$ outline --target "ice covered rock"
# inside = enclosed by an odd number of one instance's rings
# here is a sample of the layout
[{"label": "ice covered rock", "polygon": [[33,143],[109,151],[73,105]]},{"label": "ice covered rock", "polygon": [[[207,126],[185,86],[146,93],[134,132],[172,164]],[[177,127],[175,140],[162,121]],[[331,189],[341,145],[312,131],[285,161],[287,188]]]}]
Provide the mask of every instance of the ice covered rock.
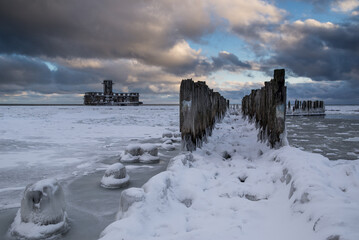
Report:
[{"label": "ice covered rock", "polygon": [[178,155],[170,160],[167,167],[167,170],[175,170],[184,166],[191,167],[194,160],[192,153],[185,153],[187,154],[182,154]]},{"label": "ice covered rock", "polygon": [[121,194],[120,198],[120,202],[119,211],[117,217],[118,219],[122,218],[123,214],[128,210],[130,206],[136,202],[140,202],[144,200],[145,198],[145,193],[143,189],[141,188],[131,188],[124,190]]},{"label": "ice covered rock", "polygon": [[127,146],[125,150],[125,154],[129,154],[133,156],[138,156],[143,154],[143,151],[140,145],[132,144],[131,144]]},{"label": "ice covered rock", "polygon": [[162,138],[172,138],[173,137],[173,133],[169,131],[166,132],[165,131],[162,135]]},{"label": "ice covered rock", "polygon": [[172,151],[175,150],[175,145],[174,147],[173,143],[171,139],[167,140],[161,145],[162,148],[168,151]]},{"label": "ice covered rock", "polygon": [[157,156],[158,154],[158,149],[156,145],[152,144],[144,144],[140,146],[142,147],[140,148],[142,148],[144,153],[147,153],[151,155],[152,156]]},{"label": "ice covered rock", "polygon": [[139,162],[142,163],[159,163],[159,159],[160,160],[158,156],[154,156],[148,153],[145,153],[139,157]]},{"label": "ice covered rock", "polygon": [[159,160],[158,153],[158,149],[156,145],[152,144],[143,144],[141,145],[131,144],[126,147],[125,152],[121,157],[120,161],[126,163],[139,163],[137,162],[144,163],[158,163],[160,159]]},{"label": "ice covered rock", "polygon": [[112,165],[106,170],[104,175],[101,180],[101,186],[105,188],[111,188],[109,189],[117,188],[121,188],[127,186],[129,183],[130,176],[126,173],[126,169],[124,165],[120,163],[116,163]]},{"label": "ice covered rock", "polygon": [[181,140],[181,133],[179,132],[175,132],[167,131],[163,133],[162,136],[163,139],[170,139],[174,142],[180,142]]},{"label": "ice covered rock", "polygon": [[69,228],[67,220],[67,215],[65,209],[65,200],[62,188],[55,179],[45,179],[29,185],[25,189],[21,203],[21,207],[16,216],[10,231],[12,235],[20,238],[31,239],[41,239],[53,237],[65,233]]}]

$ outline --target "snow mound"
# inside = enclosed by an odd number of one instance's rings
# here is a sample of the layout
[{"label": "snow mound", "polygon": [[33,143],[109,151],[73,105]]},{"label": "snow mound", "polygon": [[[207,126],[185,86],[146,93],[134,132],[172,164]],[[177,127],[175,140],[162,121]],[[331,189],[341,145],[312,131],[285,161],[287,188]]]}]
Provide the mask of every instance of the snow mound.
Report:
[{"label": "snow mound", "polygon": [[153,177],[141,188],[129,192],[128,196],[137,196],[138,201],[128,201],[132,204],[125,204],[130,197],[124,196],[121,200],[118,220],[107,227],[101,234],[101,240],[128,239],[136,240],[145,239],[242,239],[255,240],[259,239],[276,240],[315,240],[319,239],[328,240],[359,240],[359,230],[357,226],[359,219],[359,161],[332,161],[319,154],[305,152],[294,147],[286,146],[279,149],[271,149],[263,143],[257,142],[257,131],[254,125],[247,122],[237,115],[228,115],[215,129],[202,148],[190,153],[183,153],[170,160],[167,170]]},{"label": "snow mound", "polygon": [[112,165],[106,170],[104,175],[101,180],[101,185],[102,187],[112,189],[117,188],[121,188],[126,187],[129,183],[130,176],[126,173],[126,169],[124,165],[120,163],[116,163]]},{"label": "snow mound", "polygon": [[160,159],[159,160],[158,153],[158,149],[156,145],[154,144],[140,144],[142,145],[136,144],[131,144],[126,147],[124,154],[121,155],[120,161],[124,163],[158,163]]},{"label": "snow mound", "polygon": [[14,221],[11,226],[10,233],[15,237],[28,239],[43,239],[55,237],[68,231],[69,227],[67,219],[67,215],[65,209],[65,200],[62,188],[55,179],[45,179],[29,185],[25,189],[21,203],[21,207],[16,216]]},{"label": "snow mound", "polygon": [[117,215],[117,219],[121,219],[128,210],[133,204],[137,202],[141,202],[145,200],[145,196],[144,191],[142,188],[131,188],[124,190],[121,194],[120,200],[120,204],[119,211]]}]

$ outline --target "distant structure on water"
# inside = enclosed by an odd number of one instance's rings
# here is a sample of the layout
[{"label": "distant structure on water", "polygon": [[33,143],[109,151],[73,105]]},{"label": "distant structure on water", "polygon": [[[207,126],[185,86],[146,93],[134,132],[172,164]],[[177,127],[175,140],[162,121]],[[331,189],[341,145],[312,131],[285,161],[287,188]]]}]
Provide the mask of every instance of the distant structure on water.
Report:
[{"label": "distant structure on water", "polygon": [[86,92],[84,96],[84,104],[87,105],[109,105],[130,106],[137,106],[142,104],[143,103],[139,101],[139,93],[113,93],[112,88],[112,84],[113,86],[112,80],[104,80],[102,84],[103,84],[103,92]]},{"label": "distant structure on water", "polygon": [[321,115],[325,115],[325,109],[324,102],[322,101],[309,101],[311,100],[305,101],[301,101],[295,100],[294,106],[291,106],[290,100],[288,103],[288,107],[286,113],[286,115],[293,116],[308,116]]}]

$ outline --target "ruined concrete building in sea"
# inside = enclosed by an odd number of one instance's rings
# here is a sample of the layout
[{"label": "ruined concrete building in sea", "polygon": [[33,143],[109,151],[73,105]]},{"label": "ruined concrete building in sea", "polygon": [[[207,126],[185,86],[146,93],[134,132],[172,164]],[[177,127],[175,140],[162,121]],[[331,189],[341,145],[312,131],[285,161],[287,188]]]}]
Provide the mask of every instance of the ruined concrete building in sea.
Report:
[{"label": "ruined concrete building in sea", "polygon": [[112,87],[113,83],[112,80],[104,80],[102,84],[103,84],[103,92],[86,92],[84,96],[84,104],[87,105],[109,105],[130,106],[137,106],[142,104],[143,103],[139,101],[139,93],[113,93]]}]

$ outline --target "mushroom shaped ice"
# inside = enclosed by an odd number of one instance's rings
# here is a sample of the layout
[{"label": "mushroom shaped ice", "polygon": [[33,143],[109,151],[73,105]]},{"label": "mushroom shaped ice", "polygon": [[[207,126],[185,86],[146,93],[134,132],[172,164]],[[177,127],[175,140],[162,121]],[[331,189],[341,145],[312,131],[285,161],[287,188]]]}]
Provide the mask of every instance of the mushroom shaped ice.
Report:
[{"label": "mushroom shaped ice", "polygon": [[103,175],[101,182],[101,186],[105,188],[112,188],[110,189],[116,188],[120,188],[125,187],[128,185],[130,177],[129,176],[126,172],[126,169],[124,165],[120,163],[116,163],[112,165],[105,171],[104,177]]},{"label": "mushroom shaped ice", "polygon": [[53,237],[65,233],[69,228],[65,207],[66,207],[64,194],[61,185],[54,179],[45,179],[29,185],[25,189],[21,203],[21,207],[16,216],[11,228],[11,234],[18,237],[28,239],[40,239]]},{"label": "mushroom shaped ice", "polygon": [[143,144],[139,145],[135,144],[131,144],[126,147],[124,154],[122,154],[120,161],[124,163],[159,163],[160,159],[158,156],[158,149],[156,145],[154,144]]}]

